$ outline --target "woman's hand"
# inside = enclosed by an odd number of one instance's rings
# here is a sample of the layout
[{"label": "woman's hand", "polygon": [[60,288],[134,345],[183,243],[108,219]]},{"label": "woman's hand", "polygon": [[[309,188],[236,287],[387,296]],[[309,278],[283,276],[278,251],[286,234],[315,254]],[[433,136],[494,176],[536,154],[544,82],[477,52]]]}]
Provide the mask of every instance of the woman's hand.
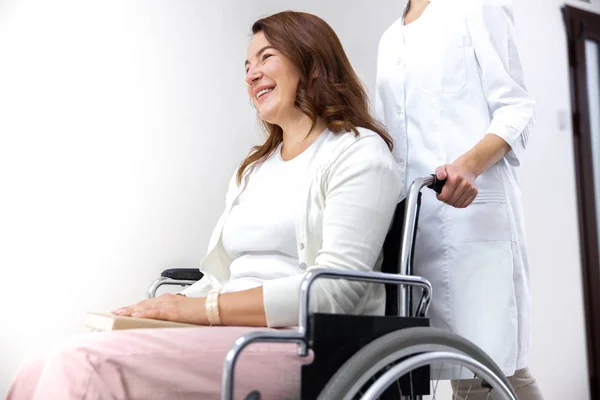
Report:
[{"label": "woman's hand", "polygon": [[155,319],[186,323],[202,325],[208,325],[208,320],[206,315],[204,298],[189,298],[182,295],[168,294],[164,294],[156,298],[145,300],[133,305],[113,310],[113,314],[124,316]]},{"label": "woman's hand", "polygon": [[460,208],[464,208],[470,205],[476,197],[478,192],[477,188],[475,184],[475,179],[493,165],[500,161],[511,149],[507,142],[500,137],[492,133],[488,133],[475,146],[465,153],[452,163],[438,167],[435,172],[438,179],[447,179],[442,192],[436,197],[441,201],[454,207]]},{"label": "woman's hand", "polygon": [[438,167],[435,172],[438,179],[447,179],[441,193],[437,195],[438,200],[457,208],[465,208],[471,204],[476,197],[478,192],[475,182],[477,174],[458,160],[453,163]]}]

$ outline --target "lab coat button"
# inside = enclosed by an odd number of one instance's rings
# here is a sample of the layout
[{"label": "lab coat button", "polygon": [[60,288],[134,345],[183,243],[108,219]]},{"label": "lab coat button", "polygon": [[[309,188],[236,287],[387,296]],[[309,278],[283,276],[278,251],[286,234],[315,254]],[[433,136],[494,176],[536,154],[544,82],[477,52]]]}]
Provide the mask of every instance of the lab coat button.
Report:
[{"label": "lab coat button", "polygon": [[403,115],[403,108],[399,106],[397,106],[397,116],[400,117]]},{"label": "lab coat button", "polygon": [[405,163],[404,160],[400,160],[399,164],[401,168],[404,168],[405,167]]},{"label": "lab coat button", "polygon": [[299,243],[299,249],[302,250],[303,250],[305,246],[304,247],[304,243]]},{"label": "lab coat button", "polygon": [[399,56],[396,60],[396,64],[399,66],[402,65],[402,58],[400,57]]},{"label": "lab coat button", "polygon": [[302,270],[306,269],[306,265],[305,263],[301,263],[299,266],[301,270],[302,268]]}]

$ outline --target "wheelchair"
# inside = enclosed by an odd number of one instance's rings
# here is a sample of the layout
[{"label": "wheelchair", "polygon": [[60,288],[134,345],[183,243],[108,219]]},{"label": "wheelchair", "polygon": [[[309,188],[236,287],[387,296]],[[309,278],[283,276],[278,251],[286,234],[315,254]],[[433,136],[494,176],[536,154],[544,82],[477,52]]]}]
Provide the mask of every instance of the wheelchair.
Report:
[{"label": "wheelchair", "polygon": [[[432,296],[432,285],[424,278],[412,275],[412,256],[414,249],[422,191],[426,187],[440,193],[444,183],[432,175],[412,182],[405,200],[398,204],[383,249],[384,257],[381,272],[356,272],[322,269],[306,272],[300,291],[299,323],[297,329],[271,332],[255,332],[242,336],[235,342],[224,360],[221,393],[222,400],[233,400],[236,360],[247,345],[258,342],[295,342],[298,346],[298,356],[307,356],[312,349],[314,362],[301,368],[301,400],[375,400],[419,400],[432,392],[435,400],[437,385],[432,384],[434,370],[442,371],[443,366],[449,364],[460,369],[458,373],[461,378],[476,379],[477,383],[473,389],[486,390],[489,398],[501,400],[518,400],[517,395],[497,364],[475,344],[452,332],[430,327],[427,312]],[[309,315],[310,287],[318,278],[341,279],[384,284],[386,291],[386,316],[348,315],[314,313]],[[161,285],[191,285],[204,275],[197,269],[167,269],[148,287],[147,298],[153,298]],[[245,400],[260,400],[260,393],[256,391],[246,395]],[[419,302],[413,305],[413,297],[420,292]]]}]

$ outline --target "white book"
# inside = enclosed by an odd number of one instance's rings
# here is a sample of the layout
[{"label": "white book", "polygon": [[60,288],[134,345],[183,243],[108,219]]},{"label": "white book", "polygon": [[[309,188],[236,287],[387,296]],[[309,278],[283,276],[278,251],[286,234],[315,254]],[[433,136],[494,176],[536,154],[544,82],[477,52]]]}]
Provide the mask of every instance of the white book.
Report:
[{"label": "white book", "polygon": [[89,328],[104,331],[130,329],[153,328],[170,328],[193,327],[198,327],[199,325],[161,320],[123,316],[115,315],[111,313],[105,313],[87,312],[85,318],[85,325]]}]

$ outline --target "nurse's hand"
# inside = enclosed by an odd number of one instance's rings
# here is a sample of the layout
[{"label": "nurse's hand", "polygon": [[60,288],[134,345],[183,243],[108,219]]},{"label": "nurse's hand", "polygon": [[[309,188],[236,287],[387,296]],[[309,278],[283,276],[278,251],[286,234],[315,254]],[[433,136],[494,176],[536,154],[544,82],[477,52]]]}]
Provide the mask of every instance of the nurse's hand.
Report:
[{"label": "nurse's hand", "polygon": [[112,313],[116,315],[155,319],[186,323],[203,325],[207,325],[208,321],[205,310],[205,298],[189,298],[182,295],[164,294],[156,298],[145,300],[133,305],[113,310]]},{"label": "nurse's hand", "polygon": [[437,195],[438,200],[457,208],[464,208],[470,205],[476,197],[478,192],[475,182],[477,175],[465,166],[458,162],[438,167],[435,172],[438,179],[447,179],[441,193]]}]

